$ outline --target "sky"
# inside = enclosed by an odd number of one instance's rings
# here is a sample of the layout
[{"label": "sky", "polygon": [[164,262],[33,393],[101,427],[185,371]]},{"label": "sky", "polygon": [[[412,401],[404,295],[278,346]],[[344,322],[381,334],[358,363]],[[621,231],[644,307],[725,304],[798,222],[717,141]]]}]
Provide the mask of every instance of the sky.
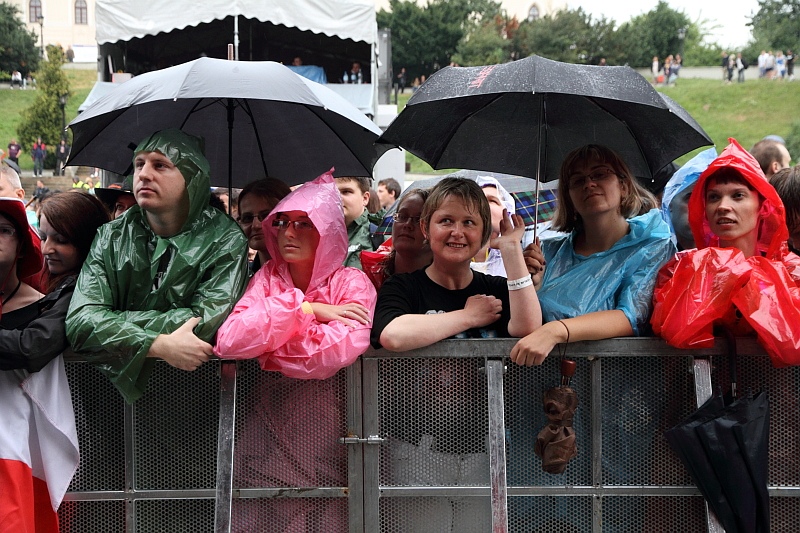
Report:
[{"label": "sky", "polygon": [[[758,11],[758,0],[667,0],[668,5],[673,9],[684,12],[691,21],[695,22],[699,19],[707,19],[710,23],[705,27],[709,34],[708,41],[717,43],[723,47],[742,47],[751,39],[750,28],[746,26],[748,16]],[[594,17],[605,16],[620,25],[633,17],[651,11],[657,4],[659,0],[567,0],[568,7],[575,10],[579,7]],[[720,26],[714,30],[711,26]]]}]

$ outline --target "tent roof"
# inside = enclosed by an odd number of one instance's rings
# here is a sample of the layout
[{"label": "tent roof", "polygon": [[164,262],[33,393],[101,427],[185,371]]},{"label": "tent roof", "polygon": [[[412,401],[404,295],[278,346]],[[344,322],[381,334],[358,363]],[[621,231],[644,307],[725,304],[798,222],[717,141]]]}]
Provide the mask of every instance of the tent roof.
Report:
[{"label": "tent roof", "polygon": [[173,0],[169,2],[149,0],[96,0],[96,36],[98,44],[103,44],[125,41],[223,19],[229,16],[238,15],[248,18],[334,37],[372,44],[377,44],[377,29],[374,3],[368,0],[205,0],[201,2],[194,0]]}]

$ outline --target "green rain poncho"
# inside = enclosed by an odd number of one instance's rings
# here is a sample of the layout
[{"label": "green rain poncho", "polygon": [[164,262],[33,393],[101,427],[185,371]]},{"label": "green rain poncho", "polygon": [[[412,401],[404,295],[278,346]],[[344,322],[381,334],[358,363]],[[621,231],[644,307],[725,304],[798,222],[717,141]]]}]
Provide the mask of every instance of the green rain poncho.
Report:
[{"label": "green rain poncho", "polygon": [[66,320],[67,335],[72,347],[107,375],[129,403],[139,398],[145,390],[155,360],[145,357],[158,334],[170,334],[195,315],[202,319],[193,332],[208,343],[242,294],[247,279],[246,238],[232,219],[208,205],[210,193],[209,165],[202,153],[201,140],[174,129],[156,133],[140,143],[134,153],[158,151],[168,157],[183,174],[189,198],[189,215],[181,230],[171,237],[163,238],[152,232],[144,211],[135,205],[122,216],[100,228],[79,277]]}]

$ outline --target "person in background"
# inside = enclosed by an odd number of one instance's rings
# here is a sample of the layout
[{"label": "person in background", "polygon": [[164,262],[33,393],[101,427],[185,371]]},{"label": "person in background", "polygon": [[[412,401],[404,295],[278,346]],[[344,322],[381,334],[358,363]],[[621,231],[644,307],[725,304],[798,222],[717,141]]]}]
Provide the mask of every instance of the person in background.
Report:
[{"label": "person in background", "polygon": [[376,190],[371,188],[369,191],[370,195],[368,203],[366,207],[369,214],[371,215],[380,214],[381,216],[386,212],[381,206],[380,201]]},{"label": "person in background", "polygon": [[270,257],[265,237],[265,231],[270,229],[263,227],[263,223],[281,199],[287,196],[291,191],[288,185],[282,181],[274,178],[264,178],[252,182],[246,185],[238,195],[238,208],[239,216],[237,220],[248,241],[248,247],[256,252],[254,258],[250,265],[250,269],[252,273],[258,272]]},{"label": "person in background", "polygon": [[81,271],[67,317],[67,335],[74,350],[82,354],[112,381],[127,402],[132,403],[143,394],[156,359],[162,359],[172,366],[185,371],[195,370],[211,356],[213,336],[242,293],[247,277],[246,238],[230,217],[209,206],[209,163],[203,154],[202,141],[175,128],[154,133],[141,141],[134,151],[133,189],[137,204],[120,217],[101,227]]},{"label": "person in background", "polygon": [[381,208],[387,209],[393,205],[397,200],[399,198],[402,191],[401,187],[398,181],[393,178],[386,178],[378,182],[377,193],[380,203]]},{"label": "person in background", "polygon": [[367,207],[370,197],[370,185],[371,179],[366,177],[335,177],[336,185],[340,193],[349,242],[349,246],[344,265],[361,269],[360,254],[361,250],[373,250],[377,248],[374,244],[372,238],[375,226],[371,223]]},{"label": "person in background", "polygon": [[[346,414],[345,396],[336,392],[341,389],[344,377],[339,371],[353,363],[369,346],[370,326],[377,293],[366,275],[357,269],[342,266],[348,247],[347,233],[341,213],[342,205],[333,176],[328,172],[292,192],[278,203],[263,223],[264,238],[270,258],[252,278],[244,295],[219,330],[214,353],[224,359],[258,359],[262,369],[271,372],[253,392],[257,397],[245,420],[236,448],[240,476],[237,486],[322,487],[347,485],[347,449],[337,442]],[[320,532],[345,531],[347,522],[346,507],[333,502],[327,505],[300,498],[271,500],[266,516],[259,517],[254,508],[242,507],[242,513],[233,517],[233,530],[239,532],[260,530],[266,523],[275,531]],[[304,428],[318,435],[313,439],[301,438]]]},{"label": "person in background", "polygon": [[662,201],[661,209],[662,217],[669,227],[678,250],[683,250],[695,248],[694,238],[688,219],[688,202],[699,176],[717,156],[716,150],[712,147],[698,154],[675,172],[665,186]]},{"label": "person in background", "polygon": [[230,214],[230,201],[229,192],[227,188],[217,187],[212,190],[212,195],[216,196],[222,204],[224,213]]},{"label": "person in background", "polygon": [[11,161],[16,165],[20,164],[18,160],[19,155],[22,151],[22,146],[15,140],[17,139],[12,139],[8,145],[7,159]]},{"label": "person in background", "polygon": [[120,183],[111,184],[106,188],[95,187],[95,194],[105,205],[111,215],[112,220],[119,217],[136,204],[136,199],[133,193],[132,186],[132,175]]},{"label": "person in background", "polygon": [[344,77],[344,83],[353,84],[360,84],[364,83],[363,78],[363,73],[361,69],[361,64],[358,62],[353,62],[349,71],[345,72]]},{"label": "person in background", "polygon": [[31,154],[34,165],[34,176],[38,177],[42,177],[44,162],[47,151],[46,145],[42,141],[41,137],[37,137],[37,141],[33,144]]},{"label": "person in background", "polygon": [[789,250],[798,255],[800,248],[800,166],[796,166],[783,169],[772,176],[770,183],[775,189],[784,204],[786,222],[789,234],[788,242]]},{"label": "person in background", "polygon": [[92,178],[88,177],[85,184],[85,189],[87,193],[93,196],[96,194],[96,191],[94,182]]},{"label": "person in background", "polygon": [[791,162],[791,157],[784,143],[771,138],[765,138],[758,142],[751,148],[750,153],[756,160],[768,181],[775,173],[784,168],[788,168]]},{"label": "person in background", "polygon": [[[478,176],[476,181],[483,191],[489,203],[491,216],[492,238],[499,236],[500,226],[506,213],[512,216],[515,212],[515,200],[497,180],[490,176]],[[505,271],[500,251],[492,248],[488,244],[480,250],[470,265],[472,269],[489,275],[506,277]]]},{"label": "person in background", "polygon": [[64,176],[65,174],[65,164],[69,154],[70,150],[70,146],[66,142],[66,140],[62,138],[60,142],[56,147],[55,152],[57,161],[57,165],[56,169],[57,175]]},{"label": "person in background", "polygon": [[418,188],[410,190],[398,200],[397,208],[392,225],[392,236],[375,251],[365,250],[361,252],[361,261],[363,269],[375,286],[379,290],[386,279],[395,274],[409,273],[426,267],[432,262],[432,252],[422,232],[420,223],[423,206],[430,193],[429,189]]}]

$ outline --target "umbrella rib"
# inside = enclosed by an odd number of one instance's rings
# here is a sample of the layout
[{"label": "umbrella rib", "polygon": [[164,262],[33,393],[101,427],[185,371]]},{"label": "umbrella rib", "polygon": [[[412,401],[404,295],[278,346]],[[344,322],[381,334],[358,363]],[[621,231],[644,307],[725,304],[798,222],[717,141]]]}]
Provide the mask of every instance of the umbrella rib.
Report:
[{"label": "umbrella rib", "polygon": [[256,137],[256,141],[259,151],[262,163],[263,168],[266,176],[270,176],[264,153],[264,152],[260,137],[260,133],[256,124],[256,122],[248,101],[245,100],[240,103],[240,106],[250,118],[254,133]]}]

